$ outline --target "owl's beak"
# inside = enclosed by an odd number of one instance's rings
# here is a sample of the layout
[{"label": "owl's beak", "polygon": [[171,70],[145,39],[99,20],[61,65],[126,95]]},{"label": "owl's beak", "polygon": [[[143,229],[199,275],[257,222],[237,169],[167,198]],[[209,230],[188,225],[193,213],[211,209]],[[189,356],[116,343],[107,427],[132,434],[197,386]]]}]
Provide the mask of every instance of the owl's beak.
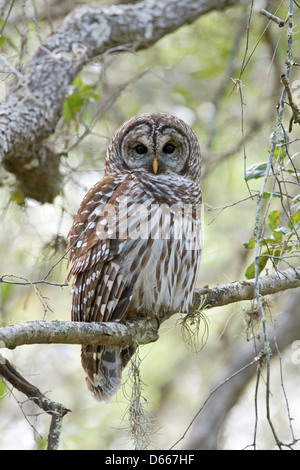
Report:
[{"label": "owl's beak", "polygon": [[155,156],[152,163],[152,166],[154,174],[157,174],[158,168],[158,161],[156,156]]}]

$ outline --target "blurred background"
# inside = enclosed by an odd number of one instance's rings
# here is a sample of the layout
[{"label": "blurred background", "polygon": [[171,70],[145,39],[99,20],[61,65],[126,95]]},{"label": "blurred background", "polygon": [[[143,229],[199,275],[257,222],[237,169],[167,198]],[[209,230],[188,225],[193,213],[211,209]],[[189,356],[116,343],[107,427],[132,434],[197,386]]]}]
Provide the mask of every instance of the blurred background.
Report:
[{"label": "blurred background", "polygon": [[[288,12],[289,1],[248,1],[221,12],[213,12],[165,37],[149,49],[134,53],[110,53],[88,64],[74,82],[52,141],[55,148],[63,152],[64,192],[50,205],[24,199],[10,173],[0,170],[0,275],[14,275],[6,281],[18,282],[20,276],[31,281],[43,279],[51,268],[50,281],[64,283],[68,262],[62,258],[66,249],[66,236],[85,192],[103,176],[105,150],[114,132],[126,119],[143,112],[166,112],[179,116],[193,128],[199,140],[203,157],[202,173],[204,246],[198,286],[221,284],[246,279],[254,259],[254,251],[251,247],[257,208],[257,194],[262,188],[263,165],[268,161],[271,140],[277,121],[277,107],[282,91],[280,77],[285,71],[288,24],[282,28],[259,13],[264,7],[284,20]],[[73,410],[63,420],[60,449],[132,449],[139,439],[153,449],[168,449],[177,442],[175,449],[240,449],[247,448],[274,449],[275,443],[267,418],[264,370],[258,384],[255,364],[245,368],[255,357],[251,336],[260,334],[259,322],[253,326],[249,316],[256,308],[250,301],[205,311],[197,337],[185,338],[179,314],[161,325],[159,341],[139,348],[140,375],[145,413],[145,436],[137,436],[130,420],[129,409],[133,377],[130,367],[123,372],[124,386],[109,405],[96,403],[87,392],[80,360],[80,346],[60,345],[25,346],[3,353],[26,378],[52,399]],[[280,440],[290,444],[300,437],[300,408],[299,397],[300,375],[300,328],[299,289],[272,296],[265,305],[273,348],[270,406],[273,424]],[[299,221],[299,187],[300,127],[296,123],[288,134],[289,146],[276,149],[277,176],[270,178],[263,206],[266,238],[278,243],[274,258],[263,267],[262,275],[299,264],[297,225]],[[74,2],[34,0],[15,3],[0,40],[1,52],[17,67],[28,62],[39,45],[74,6]],[[0,283],[0,325],[36,320],[70,320],[70,287],[38,285],[34,286]],[[50,419],[16,391],[0,382],[0,449],[41,449],[45,448]],[[300,63],[300,3],[294,2],[293,60]],[[290,83],[294,98],[300,108],[300,67],[294,66]],[[9,92],[7,74],[1,73],[2,96]],[[286,104],[282,124],[288,130],[291,112]],[[239,78],[245,54],[248,61],[238,86],[235,81]],[[103,1],[84,2],[97,7],[111,2]],[[210,395],[223,382],[245,366],[244,369]]]}]

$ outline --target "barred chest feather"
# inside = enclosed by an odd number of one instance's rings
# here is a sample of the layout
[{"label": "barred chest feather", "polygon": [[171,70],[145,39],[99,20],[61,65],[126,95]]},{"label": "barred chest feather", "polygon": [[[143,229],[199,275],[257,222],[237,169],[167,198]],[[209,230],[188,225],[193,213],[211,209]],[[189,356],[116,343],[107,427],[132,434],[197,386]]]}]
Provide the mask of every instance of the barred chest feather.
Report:
[{"label": "barred chest feather", "polygon": [[[199,187],[195,184],[187,184],[183,178],[170,178],[166,175],[150,178],[140,174],[139,181],[139,187],[144,189],[143,208],[147,207],[147,216],[139,224],[138,239],[127,241],[126,253],[123,253],[120,271],[127,272],[129,282],[133,287],[131,300],[128,309],[129,316],[145,313],[161,316],[168,309],[180,312],[187,312],[191,303],[200,262],[201,248],[201,226],[200,213],[201,193]],[[181,194],[181,201],[177,200],[179,190]],[[131,226],[129,218],[128,231],[130,235]],[[136,230],[136,218],[133,218],[135,228]],[[168,204],[164,203],[167,198]]]},{"label": "barred chest feather", "polygon": [[134,285],[131,302],[128,309],[131,315],[150,312],[153,314],[160,316],[170,309],[179,312],[187,312],[191,303],[200,261],[200,251],[185,250],[184,242],[180,240],[173,242],[170,240],[155,240],[152,245],[151,255],[146,261],[142,258],[139,263],[133,277],[141,271],[142,275],[137,275],[137,279]]}]

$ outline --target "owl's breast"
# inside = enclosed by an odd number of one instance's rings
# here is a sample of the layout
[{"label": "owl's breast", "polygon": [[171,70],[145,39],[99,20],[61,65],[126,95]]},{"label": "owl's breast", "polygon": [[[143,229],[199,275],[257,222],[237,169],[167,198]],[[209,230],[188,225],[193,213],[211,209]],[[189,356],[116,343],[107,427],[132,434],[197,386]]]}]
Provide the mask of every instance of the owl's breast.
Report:
[{"label": "owl's breast", "polygon": [[128,313],[132,316],[139,314],[151,314],[159,316],[169,309],[173,311],[182,312],[187,312],[192,302],[193,294],[200,262],[201,249],[200,245],[193,246],[184,238],[176,239],[172,238],[140,240],[133,250],[131,250],[132,260],[132,264],[128,267],[130,283],[133,286],[131,302],[128,309]]}]

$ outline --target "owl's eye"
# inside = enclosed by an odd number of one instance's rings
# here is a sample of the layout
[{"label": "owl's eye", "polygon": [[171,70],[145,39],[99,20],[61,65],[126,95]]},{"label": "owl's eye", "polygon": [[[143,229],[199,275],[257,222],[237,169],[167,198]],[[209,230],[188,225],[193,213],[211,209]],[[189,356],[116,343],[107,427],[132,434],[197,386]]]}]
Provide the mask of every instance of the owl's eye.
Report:
[{"label": "owl's eye", "polygon": [[148,151],[147,147],[145,145],[141,144],[140,144],[135,147],[135,150],[138,155],[142,155],[147,153]]},{"label": "owl's eye", "polygon": [[167,143],[169,144],[166,144],[163,148],[164,153],[168,154],[172,154],[175,150],[175,146],[173,144]]}]

